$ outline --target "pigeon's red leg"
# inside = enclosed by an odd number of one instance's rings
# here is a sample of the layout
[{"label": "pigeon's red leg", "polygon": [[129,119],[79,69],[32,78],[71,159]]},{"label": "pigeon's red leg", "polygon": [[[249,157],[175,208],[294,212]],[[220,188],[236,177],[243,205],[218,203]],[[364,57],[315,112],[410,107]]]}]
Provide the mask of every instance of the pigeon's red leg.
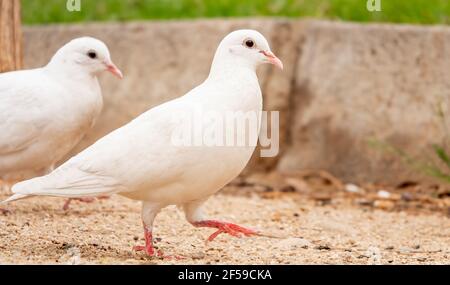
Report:
[{"label": "pigeon's red leg", "polygon": [[90,197],[86,198],[68,198],[63,207],[63,210],[68,210],[71,203],[74,200],[86,203],[93,203],[96,199],[101,200],[108,199],[111,197],[109,196],[104,195],[94,198]]},{"label": "pigeon's red leg", "polygon": [[180,256],[170,256],[164,255],[164,253],[160,250],[155,250],[154,246],[153,245],[153,236],[151,231],[145,226],[144,225],[145,246],[134,246],[133,249],[135,251],[143,251],[149,256],[154,257],[152,256],[159,257],[165,259],[174,259],[179,260],[184,258]]},{"label": "pigeon's red leg", "polygon": [[229,234],[235,237],[250,236],[260,235],[260,233],[254,230],[245,228],[232,223],[223,222],[214,220],[203,220],[205,221],[193,222],[191,223],[197,227],[209,227],[219,229],[211,235],[206,241],[212,241],[219,235],[223,233]]},{"label": "pigeon's red leg", "polygon": [[135,246],[134,245],[133,250],[138,251],[145,251],[146,254],[150,256],[154,256],[155,252],[155,250],[153,246],[153,237],[152,232],[147,229],[148,228],[144,226],[144,232],[145,242],[145,246]]},{"label": "pigeon's red leg", "polygon": [[95,198],[90,197],[88,198],[71,198],[67,199],[63,207],[63,210],[67,211],[68,210],[71,203],[71,202],[75,200],[78,201],[86,203],[93,203],[95,200]]},{"label": "pigeon's red leg", "polygon": [[165,259],[182,259],[182,257],[176,256],[165,256],[161,250],[155,250],[153,243],[153,238],[152,231],[154,220],[156,216],[164,205],[158,203],[148,202],[143,202],[142,209],[142,217],[144,229],[145,242],[145,246],[136,246],[132,248],[136,251],[144,251],[149,256],[153,256]]},{"label": "pigeon's red leg", "polygon": [[0,214],[4,215],[5,216],[12,213],[10,210],[6,209],[0,208]]}]

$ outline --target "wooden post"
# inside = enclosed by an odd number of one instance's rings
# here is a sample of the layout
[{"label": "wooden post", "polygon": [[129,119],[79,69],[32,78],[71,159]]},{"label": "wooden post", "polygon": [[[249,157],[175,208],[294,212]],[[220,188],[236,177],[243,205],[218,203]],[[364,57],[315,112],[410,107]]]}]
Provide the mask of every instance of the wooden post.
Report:
[{"label": "wooden post", "polygon": [[23,61],[22,60],[22,40],[21,23],[20,0],[0,0],[0,72],[5,72],[22,68]]}]

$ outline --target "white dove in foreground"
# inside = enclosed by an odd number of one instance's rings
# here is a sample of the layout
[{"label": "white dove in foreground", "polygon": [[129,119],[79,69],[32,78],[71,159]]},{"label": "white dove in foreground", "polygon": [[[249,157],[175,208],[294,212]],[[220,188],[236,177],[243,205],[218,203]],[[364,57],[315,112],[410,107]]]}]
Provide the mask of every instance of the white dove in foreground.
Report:
[{"label": "white dove in foreground", "polygon": [[0,179],[6,184],[19,181],[48,173],[53,170],[55,164],[60,160],[81,140],[84,135],[93,125],[100,113],[103,105],[101,91],[97,78],[100,72],[108,70],[122,79],[122,72],[112,63],[107,46],[102,42],[94,38],[82,37],[71,41],[58,50],[46,67],[36,69],[16,71],[0,74]]},{"label": "white dove in foreground", "polygon": [[[201,206],[207,199],[240,174],[248,162],[255,148],[257,137],[245,146],[180,146],[173,143],[173,133],[183,124],[174,114],[192,114],[196,108],[209,112],[214,111],[223,115],[227,112],[254,112],[260,115],[262,108],[262,96],[256,73],[256,67],[264,63],[270,63],[282,68],[282,62],[272,53],[266,40],[259,32],[252,30],[239,30],[227,35],[220,44],[216,52],[208,79],[182,97],[153,108],[128,124],[104,137],[48,175],[16,184],[13,188],[14,195],[7,202],[31,196],[43,195],[62,197],[81,197],[103,195],[116,193],[132,199],[142,201],[142,217],[144,226],[146,245],[133,249],[143,250],[149,255],[162,255],[161,251],[155,252],[152,241],[152,228],[155,217],[161,209],[169,205],[178,205],[184,210],[188,221],[196,227],[212,227],[218,230],[207,239],[212,240],[221,233],[227,233],[235,236],[260,234],[253,230],[244,228],[234,224],[207,219],[201,210]],[[236,132],[247,130],[233,128],[233,138],[242,135]],[[259,132],[259,123],[253,131]]]}]

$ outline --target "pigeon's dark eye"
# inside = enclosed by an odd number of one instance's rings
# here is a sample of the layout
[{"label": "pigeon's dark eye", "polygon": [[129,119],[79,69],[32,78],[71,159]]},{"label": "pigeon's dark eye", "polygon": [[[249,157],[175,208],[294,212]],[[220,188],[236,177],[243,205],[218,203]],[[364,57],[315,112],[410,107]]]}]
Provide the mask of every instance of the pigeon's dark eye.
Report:
[{"label": "pigeon's dark eye", "polygon": [[90,57],[92,59],[96,59],[97,57],[97,53],[94,51],[90,51],[87,53],[88,57]]},{"label": "pigeon's dark eye", "polygon": [[250,39],[246,39],[244,43],[246,47],[251,48],[253,48],[255,45],[254,41]]}]

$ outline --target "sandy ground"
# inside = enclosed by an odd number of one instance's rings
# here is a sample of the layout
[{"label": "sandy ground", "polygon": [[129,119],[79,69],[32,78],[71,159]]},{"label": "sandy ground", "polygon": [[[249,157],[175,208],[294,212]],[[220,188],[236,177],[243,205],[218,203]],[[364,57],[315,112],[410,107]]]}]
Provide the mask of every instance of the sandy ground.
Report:
[{"label": "sandy ground", "polygon": [[183,256],[183,260],[164,260],[148,257],[132,251],[132,246],[143,244],[140,216],[140,203],[117,196],[91,204],[73,203],[70,211],[62,211],[63,200],[58,198],[38,198],[17,202],[9,206],[12,213],[0,215],[0,263],[5,264],[238,264],[450,264],[450,218],[441,212],[388,211],[381,209],[359,206],[342,199],[332,203],[318,203],[316,199],[295,193],[283,193],[269,198],[254,194],[243,196],[219,194],[209,200],[205,208],[212,217],[255,228],[279,238],[257,237],[239,239],[222,234],[214,241],[207,244],[204,240],[215,230],[194,228],[184,220],[183,213],[174,207],[165,208],[156,219],[154,232],[157,241],[156,246],[168,254],[177,254]]}]

